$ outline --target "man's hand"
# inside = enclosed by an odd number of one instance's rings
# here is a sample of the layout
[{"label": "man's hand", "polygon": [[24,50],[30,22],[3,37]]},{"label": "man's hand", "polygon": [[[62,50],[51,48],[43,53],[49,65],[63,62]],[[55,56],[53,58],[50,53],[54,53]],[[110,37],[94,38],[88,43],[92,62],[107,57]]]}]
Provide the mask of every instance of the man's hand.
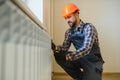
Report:
[{"label": "man's hand", "polygon": [[54,44],[52,40],[51,41],[51,49],[54,50],[56,49],[56,45]]},{"label": "man's hand", "polygon": [[66,53],[67,52],[67,48],[63,46],[60,45],[56,46],[56,47],[54,51],[57,53]]},{"label": "man's hand", "polygon": [[69,51],[67,55],[66,53],[66,60],[68,61],[72,61],[74,59],[74,55],[72,51]]},{"label": "man's hand", "polygon": [[51,47],[54,53],[59,53],[61,50],[61,46],[56,46],[52,40],[51,41]]},{"label": "man's hand", "polygon": [[71,57],[69,53],[68,55],[67,53],[66,58],[67,61],[71,61],[72,59],[72,55]]}]

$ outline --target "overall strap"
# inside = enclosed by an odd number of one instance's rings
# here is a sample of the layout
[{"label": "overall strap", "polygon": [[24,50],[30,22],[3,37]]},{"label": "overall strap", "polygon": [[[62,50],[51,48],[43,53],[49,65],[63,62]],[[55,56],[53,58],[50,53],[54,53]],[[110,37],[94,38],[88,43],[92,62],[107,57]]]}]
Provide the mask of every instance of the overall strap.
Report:
[{"label": "overall strap", "polygon": [[85,23],[82,28],[81,32],[83,35],[84,31],[84,28],[91,23]]}]

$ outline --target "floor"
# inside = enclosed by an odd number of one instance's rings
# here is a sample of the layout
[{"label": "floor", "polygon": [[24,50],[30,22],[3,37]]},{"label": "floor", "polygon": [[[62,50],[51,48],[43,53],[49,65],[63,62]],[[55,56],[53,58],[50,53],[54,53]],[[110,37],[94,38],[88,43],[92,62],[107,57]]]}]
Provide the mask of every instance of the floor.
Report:
[{"label": "floor", "polygon": [[[103,76],[103,80],[120,80],[120,74],[104,74]],[[65,75],[59,76],[61,75],[57,76],[54,76],[52,80],[74,80],[69,77],[70,76]]]}]

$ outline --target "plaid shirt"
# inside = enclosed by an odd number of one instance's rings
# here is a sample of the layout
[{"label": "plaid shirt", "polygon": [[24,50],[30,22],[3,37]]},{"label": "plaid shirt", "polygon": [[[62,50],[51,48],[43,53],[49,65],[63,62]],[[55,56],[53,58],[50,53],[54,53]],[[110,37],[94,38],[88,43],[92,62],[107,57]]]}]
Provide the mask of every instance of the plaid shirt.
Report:
[{"label": "plaid shirt", "polygon": [[[84,34],[84,38],[83,45],[79,48],[75,50],[77,51],[73,51],[75,52],[68,54],[74,58],[71,59],[75,60],[88,54],[89,54],[94,43],[95,44],[99,46],[98,36],[97,32],[95,28],[92,24],[88,23],[85,27],[84,25],[87,23],[84,23],[81,19],[80,26],[81,27],[76,27],[76,29],[74,29],[75,34],[76,33],[80,33],[80,32],[83,28]],[[72,34],[71,30],[73,29],[71,28],[70,28],[66,31],[65,36],[65,38],[62,46],[66,47],[67,51],[68,50],[72,42],[70,38],[70,37]],[[80,28],[80,31],[77,30],[77,28]],[[74,46],[76,46],[75,44]]]}]

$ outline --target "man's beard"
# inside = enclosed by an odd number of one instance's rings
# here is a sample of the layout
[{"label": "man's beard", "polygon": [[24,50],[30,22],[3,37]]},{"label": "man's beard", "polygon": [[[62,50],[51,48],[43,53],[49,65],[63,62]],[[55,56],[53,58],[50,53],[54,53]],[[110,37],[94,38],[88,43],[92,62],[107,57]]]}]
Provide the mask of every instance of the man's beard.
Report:
[{"label": "man's beard", "polygon": [[76,19],[74,22],[70,22],[70,20],[68,23],[71,28],[77,27],[76,26]]}]

